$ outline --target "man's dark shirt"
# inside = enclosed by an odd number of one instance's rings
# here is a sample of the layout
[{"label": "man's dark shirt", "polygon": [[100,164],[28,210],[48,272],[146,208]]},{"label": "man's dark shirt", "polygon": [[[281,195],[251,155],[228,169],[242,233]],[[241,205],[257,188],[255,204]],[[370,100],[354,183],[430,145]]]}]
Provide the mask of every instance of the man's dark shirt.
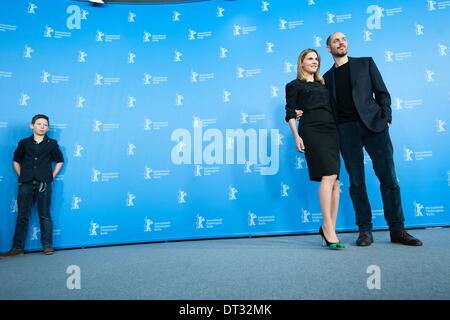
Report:
[{"label": "man's dark shirt", "polygon": [[36,143],[33,135],[28,138],[20,140],[16,149],[14,152],[14,161],[19,163],[21,167],[19,179],[19,182],[24,183],[34,180],[42,182],[52,182],[53,178],[52,161],[59,163],[64,161],[62,153],[56,140],[48,138],[46,134],[41,143]]},{"label": "man's dark shirt", "polygon": [[348,62],[339,67],[335,68],[335,86],[336,90],[337,110],[337,119],[338,123],[342,123],[346,122],[357,121],[359,118],[359,116],[354,103],[352,95],[352,88],[350,76],[349,64]]}]

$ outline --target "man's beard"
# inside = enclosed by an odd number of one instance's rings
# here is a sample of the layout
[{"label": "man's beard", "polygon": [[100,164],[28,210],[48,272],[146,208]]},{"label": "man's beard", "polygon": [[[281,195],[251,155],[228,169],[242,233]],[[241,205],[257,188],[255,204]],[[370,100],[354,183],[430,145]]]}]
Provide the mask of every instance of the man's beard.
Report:
[{"label": "man's beard", "polygon": [[341,57],[339,58],[346,56],[348,54],[348,50],[346,48],[346,50],[342,52],[339,52],[336,50],[337,51],[333,51],[333,56],[336,57]]}]

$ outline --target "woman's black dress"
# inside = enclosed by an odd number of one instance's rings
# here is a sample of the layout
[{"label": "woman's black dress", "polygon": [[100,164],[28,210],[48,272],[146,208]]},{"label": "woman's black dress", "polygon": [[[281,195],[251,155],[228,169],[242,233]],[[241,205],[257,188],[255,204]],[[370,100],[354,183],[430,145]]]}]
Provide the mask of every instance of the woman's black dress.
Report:
[{"label": "woman's black dress", "polygon": [[318,82],[308,82],[297,79],[286,85],[286,115],[285,119],[287,122],[292,118],[296,118],[295,110],[302,110],[303,114],[300,119],[299,124],[299,135],[303,140],[305,147],[305,155],[307,163],[310,180],[315,181],[321,181],[322,176],[326,176],[336,174],[339,176],[340,167],[339,148],[339,137],[332,109],[330,105],[330,98],[329,93],[325,86]]}]

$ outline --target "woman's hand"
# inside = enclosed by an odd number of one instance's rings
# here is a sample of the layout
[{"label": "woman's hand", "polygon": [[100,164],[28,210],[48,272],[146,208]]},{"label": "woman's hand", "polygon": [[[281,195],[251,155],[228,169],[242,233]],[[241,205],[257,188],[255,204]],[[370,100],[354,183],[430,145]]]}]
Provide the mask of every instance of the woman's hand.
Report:
[{"label": "woman's hand", "polygon": [[297,121],[299,119],[300,119],[303,113],[303,111],[301,110],[295,110],[296,116]]},{"label": "woman's hand", "polygon": [[296,148],[298,152],[303,152],[301,153],[305,152],[305,148],[302,138],[298,136],[298,137],[295,138],[295,140]]}]

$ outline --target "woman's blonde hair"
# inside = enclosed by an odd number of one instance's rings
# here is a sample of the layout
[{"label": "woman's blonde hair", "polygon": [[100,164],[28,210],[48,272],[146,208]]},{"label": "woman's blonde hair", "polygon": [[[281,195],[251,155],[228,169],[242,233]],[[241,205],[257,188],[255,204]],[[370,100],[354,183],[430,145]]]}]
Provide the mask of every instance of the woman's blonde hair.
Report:
[{"label": "woman's blonde hair", "polygon": [[297,69],[297,78],[300,80],[307,80],[307,78],[304,74],[302,67],[302,65],[303,61],[307,54],[308,54],[312,52],[316,53],[318,60],[319,65],[317,70],[314,74],[314,81],[315,81],[319,82],[324,85],[325,83],[324,79],[321,77],[320,72],[321,58],[319,52],[314,49],[304,49],[300,54],[298,58]]}]

